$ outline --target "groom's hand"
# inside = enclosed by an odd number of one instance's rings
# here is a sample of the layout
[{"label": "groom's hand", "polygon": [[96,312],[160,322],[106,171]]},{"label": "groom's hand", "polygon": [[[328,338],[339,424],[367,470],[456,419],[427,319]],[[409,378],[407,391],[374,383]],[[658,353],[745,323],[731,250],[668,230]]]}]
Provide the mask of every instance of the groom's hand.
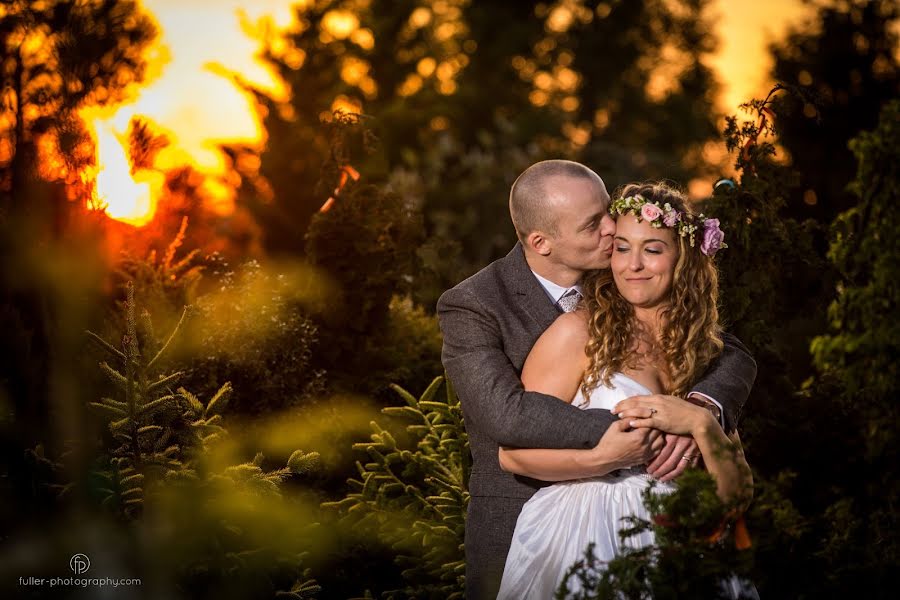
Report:
[{"label": "groom's hand", "polygon": [[665,438],[665,445],[653,461],[648,464],[647,473],[663,482],[669,481],[677,477],[689,466],[693,466],[698,460],[700,454],[696,443],[692,437],[666,433]]},{"label": "groom's hand", "polygon": [[662,431],[650,428],[632,429],[625,420],[613,422],[594,448],[593,453],[599,464],[604,466],[605,470],[602,474],[613,470],[645,464],[655,456],[663,447],[664,441]]}]

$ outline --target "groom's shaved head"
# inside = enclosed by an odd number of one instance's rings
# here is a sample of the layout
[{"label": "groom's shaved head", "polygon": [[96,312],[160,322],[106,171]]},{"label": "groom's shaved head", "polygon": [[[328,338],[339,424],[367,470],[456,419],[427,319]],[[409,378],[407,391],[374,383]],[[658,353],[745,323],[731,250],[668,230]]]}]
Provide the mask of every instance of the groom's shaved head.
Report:
[{"label": "groom's shaved head", "polygon": [[565,199],[554,191],[554,181],[565,178],[586,180],[597,184],[604,193],[605,186],[601,178],[593,171],[584,165],[572,161],[556,159],[539,162],[526,169],[513,183],[510,194],[510,214],[518,237],[523,243],[529,234],[535,231],[539,231],[552,235],[557,234],[557,206]]}]

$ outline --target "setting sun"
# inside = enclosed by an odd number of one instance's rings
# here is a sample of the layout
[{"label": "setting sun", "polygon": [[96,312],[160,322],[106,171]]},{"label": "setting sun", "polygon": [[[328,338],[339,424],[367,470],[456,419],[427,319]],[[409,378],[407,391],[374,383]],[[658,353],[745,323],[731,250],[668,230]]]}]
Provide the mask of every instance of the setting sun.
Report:
[{"label": "setting sun", "polygon": [[106,213],[113,218],[137,226],[146,225],[153,217],[156,206],[155,192],[159,189],[161,174],[145,170],[139,170],[132,174],[132,167],[123,140],[126,135],[117,131],[112,121],[96,119],[93,123],[95,129],[97,158],[96,195],[97,205],[104,207]]}]

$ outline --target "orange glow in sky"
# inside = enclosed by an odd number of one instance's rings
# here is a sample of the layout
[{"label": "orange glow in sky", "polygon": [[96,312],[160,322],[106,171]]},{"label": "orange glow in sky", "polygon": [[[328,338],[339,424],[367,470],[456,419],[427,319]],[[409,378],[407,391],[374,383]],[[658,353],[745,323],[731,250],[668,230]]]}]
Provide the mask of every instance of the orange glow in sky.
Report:
[{"label": "orange glow in sky", "polygon": [[[235,72],[252,83],[277,95],[283,94],[278,82],[254,56],[258,44],[241,29],[239,13],[243,12],[251,22],[268,15],[277,27],[287,27],[293,20],[293,5],[303,4],[297,0],[144,0],[144,5],[160,24],[160,43],[167,58],[159,76],[148,83],[133,102],[97,130],[101,151],[110,157],[116,138],[109,123],[115,122],[118,133],[124,132],[131,114],[146,116],[167,132],[173,144],[158,156],[157,167],[168,168],[187,163],[211,174],[221,174],[224,170],[223,158],[217,149],[217,142],[259,143],[263,133],[250,98],[225,77],[216,73],[213,64]],[[766,44],[781,37],[789,24],[798,22],[809,10],[801,0],[757,0],[751,3],[738,0],[714,0],[710,8],[720,41],[719,50],[710,61],[722,85],[719,107],[724,114],[734,113],[741,102],[764,94],[771,86],[769,75],[771,65]],[[143,217],[134,216],[146,209],[152,211],[152,199],[144,200],[141,194],[128,192],[133,208],[121,208],[139,222]],[[125,157],[124,152],[119,159],[104,158],[108,163],[105,178],[112,178],[112,169],[119,169]],[[123,189],[128,183],[120,179],[116,186]],[[118,205],[109,207],[110,214],[121,209]]]},{"label": "orange glow in sky", "polygon": [[753,98],[763,98],[775,83],[771,78],[772,61],[768,49],[768,44],[782,38],[789,26],[801,23],[805,17],[813,13],[809,6],[798,0],[714,0],[711,6],[711,14],[717,18],[718,52],[711,57],[711,63],[722,85],[722,94],[719,101],[720,109],[727,114],[736,113],[739,105]]},{"label": "orange glow in sky", "polygon": [[192,164],[205,171],[219,173],[224,169],[223,159],[217,149],[217,143],[239,141],[252,143],[260,140],[262,132],[250,98],[239,90],[226,78],[214,72],[212,65],[216,64],[237,73],[257,86],[277,94],[281,89],[269,72],[253,57],[258,46],[241,28],[238,11],[243,11],[251,21],[270,15],[277,26],[282,27],[291,23],[291,2],[284,0],[144,0],[143,4],[160,25],[159,44],[165,47],[168,58],[160,76],[147,84],[131,106],[135,114],[146,116],[167,131],[173,146],[160,157],[164,167]]},{"label": "orange glow in sky", "polygon": [[[144,0],[145,7],[154,14],[161,27],[161,43],[167,47],[170,59],[160,77],[143,90],[135,105],[136,113],[148,116],[166,129],[177,133],[176,144],[183,154],[179,160],[170,155],[170,160],[190,162],[210,171],[221,171],[223,162],[214,145],[219,141],[232,140],[255,141],[260,139],[261,129],[249,99],[225,78],[213,72],[208,65],[218,63],[262,87],[277,92],[279,87],[265,67],[255,60],[256,43],[241,30],[237,11],[243,11],[251,21],[269,15],[278,27],[290,25],[296,0]],[[719,52],[710,60],[723,86],[720,108],[725,113],[735,112],[738,104],[770,89],[769,72],[771,64],[766,46],[770,40],[781,38],[788,23],[795,23],[810,10],[799,0],[713,0],[710,13],[717,16],[716,31],[720,39]]]}]

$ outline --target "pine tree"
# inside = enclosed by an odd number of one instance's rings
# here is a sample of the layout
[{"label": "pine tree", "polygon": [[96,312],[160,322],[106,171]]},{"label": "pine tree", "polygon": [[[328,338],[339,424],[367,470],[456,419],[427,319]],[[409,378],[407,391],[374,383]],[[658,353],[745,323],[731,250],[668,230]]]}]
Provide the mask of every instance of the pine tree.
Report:
[{"label": "pine tree", "polygon": [[[280,32],[269,23],[254,28],[261,43],[260,57],[292,92],[286,100],[277,99],[232,74],[233,79],[255,97],[267,135],[267,146],[255,162],[260,168],[243,173],[246,180],[266,179],[269,198],[251,192],[244,198],[267,231],[266,247],[273,252],[302,252],[300,236],[323,201],[312,194],[331,147],[322,124],[338,104],[369,115],[382,143],[378,152],[353,164],[366,178],[399,187],[423,204],[429,236],[440,240],[444,256],[430,264],[442,277],[422,303],[431,308],[442,290],[507,251],[515,241],[506,203],[511,181],[528,165],[547,156],[579,159],[597,168],[611,186],[638,176],[688,177],[698,173],[700,148],[717,133],[712,102],[715,80],[703,60],[714,47],[706,0],[621,2],[469,0],[314,0],[295,7],[296,27]],[[460,258],[451,261],[445,253],[452,248]]]},{"label": "pine tree", "polygon": [[772,76],[775,80],[803,89],[804,95],[785,96],[778,116],[779,138],[798,174],[791,186],[787,211],[798,219],[813,218],[827,226],[840,213],[856,204],[856,198],[847,188],[856,174],[856,163],[847,143],[861,132],[875,127],[882,106],[900,93],[900,38],[897,27],[900,22],[900,6],[893,0],[825,0],[811,4],[815,12],[807,21],[792,28],[783,39],[770,47],[773,60]]},{"label": "pine tree", "polygon": [[900,306],[900,288],[897,283],[897,258],[900,254],[900,228],[893,212],[900,199],[900,180],[896,167],[900,158],[900,100],[894,99],[883,108],[877,128],[859,135],[850,145],[858,160],[858,172],[851,189],[859,204],[839,215],[833,226],[829,257],[840,272],[839,294],[828,309],[829,329],[811,343],[814,360],[820,371],[809,390],[831,392],[842,415],[843,453],[833,473],[838,476],[830,488],[823,518],[827,526],[820,552],[831,588],[843,594],[859,593],[867,597],[889,597],[900,555],[897,532],[900,525],[896,503],[900,488],[897,466],[900,455],[897,430],[900,375],[896,357],[900,354],[900,328],[895,317]]},{"label": "pine tree", "polygon": [[[295,450],[282,468],[264,469],[265,457],[259,453],[251,461],[216,469],[212,456],[228,435],[223,418],[233,390],[227,382],[206,402],[182,387],[175,388],[184,371],[161,372],[161,358],[170,351],[190,315],[186,306],[177,325],[163,342],[156,339],[148,311],[137,315],[133,283],[127,285],[125,328],[121,350],[92,332],[87,335],[109,355],[112,363],[104,361],[99,366],[117,391],[116,397],[104,397],[88,406],[106,422],[112,441],[101,451],[90,477],[90,488],[106,508],[128,520],[140,520],[148,504],[169,512],[167,519],[185,526],[180,531],[186,543],[212,536],[217,542],[217,552],[204,556],[190,556],[192,564],[184,566],[189,580],[191,572],[218,573],[226,579],[234,572],[268,572],[275,567],[295,573],[297,579],[289,591],[282,592],[284,597],[308,598],[320,590],[302,564],[305,553],[284,556],[278,553],[282,544],[258,544],[242,535],[247,527],[278,527],[278,523],[265,523],[266,511],[282,498],[282,484],[291,476],[309,474],[319,464],[319,454]],[[216,523],[204,525],[204,519],[191,519],[191,510],[211,511]],[[308,536],[316,523],[294,525],[290,531]],[[242,503],[230,508],[222,502],[230,497]]]},{"label": "pine tree", "polygon": [[75,184],[82,170],[93,161],[87,133],[77,111],[88,106],[110,106],[120,102],[134,92],[135,84],[145,79],[148,69],[145,51],[158,35],[156,24],[140,3],[130,0],[86,0],[78,2],[59,0],[6,0],[0,13],[0,47],[4,61],[4,101],[0,106],[0,142],[6,150],[0,160],[0,212],[14,216],[46,210],[45,218],[62,208],[40,206],[39,197],[26,193],[28,184],[38,177]]},{"label": "pine tree", "polygon": [[353,448],[367,452],[370,462],[356,464],[361,478],[347,480],[353,491],[340,501],[322,504],[342,512],[342,522],[391,546],[397,553],[396,562],[405,568],[403,575],[408,584],[402,589],[383,592],[403,597],[461,599],[463,595],[465,566],[463,553],[464,523],[470,494],[466,488],[471,466],[471,459],[459,401],[448,381],[442,398],[437,396],[446,379],[438,376],[418,399],[397,386],[392,386],[405,402],[405,406],[383,408],[384,414],[413,422],[405,428],[414,443],[412,450],[400,444],[388,430],[373,421],[371,441],[355,444]]}]

